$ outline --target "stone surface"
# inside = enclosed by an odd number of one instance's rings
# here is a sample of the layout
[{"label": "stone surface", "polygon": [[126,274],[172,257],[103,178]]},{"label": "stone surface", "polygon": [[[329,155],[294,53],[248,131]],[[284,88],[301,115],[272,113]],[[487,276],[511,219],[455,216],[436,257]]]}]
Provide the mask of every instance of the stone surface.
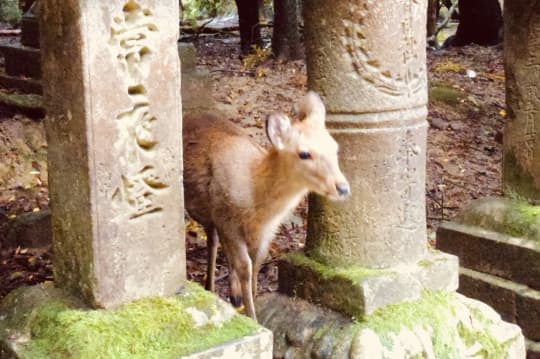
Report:
[{"label": "stone surface", "polygon": [[372,270],[355,266],[339,268],[330,267],[312,260],[300,253],[285,256],[279,263],[279,291],[291,296],[297,296],[316,304],[320,304],[349,316],[359,317],[368,314],[385,305],[418,299],[424,289],[453,291],[457,289],[458,283],[458,262],[456,257],[442,253],[432,253],[419,263],[382,270]]},{"label": "stone surface", "polygon": [[540,247],[538,242],[522,238],[514,237],[488,230],[475,226],[463,225],[448,221],[440,226],[437,233],[437,248],[446,252],[454,254],[460,258],[460,263],[463,267],[494,275],[530,286],[536,289],[540,289]]},{"label": "stone surface", "polygon": [[180,42],[178,45],[178,50],[181,62],[181,67],[182,73],[196,72],[196,61],[197,55],[195,46],[191,43]]},{"label": "stone surface", "polygon": [[[306,0],[304,4],[305,37],[308,80],[308,87],[320,94],[327,108],[327,127],[340,145],[340,164],[351,185],[352,197],[342,203],[330,203],[314,195],[310,199],[306,249],[310,256],[324,263],[335,265],[359,265],[371,268],[382,268],[417,262],[426,255],[425,193],[426,115],[427,92],[426,85],[425,42],[426,0],[397,2],[387,0],[354,2],[346,0],[334,1]],[[396,27],[388,27],[388,23],[403,24]],[[390,41],[397,46],[387,46]]]},{"label": "stone surface", "polygon": [[508,358],[523,359],[525,355],[525,343],[519,327],[502,321],[497,313],[483,303],[452,293],[429,293],[425,292],[419,302],[404,303],[388,306],[363,319],[353,319],[322,308],[299,299],[294,300],[277,294],[268,294],[257,299],[258,316],[262,324],[274,332],[274,358],[349,358],[353,359],[414,358],[450,359],[483,358]]},{"label": "stone surface", "polygon": [[213,82],[208,72],[202,71],[198,71],[194,72],[182,73],[182,107],[184,115],[196,112],[205,112],[213,109],[215,105],[212,95]]},{"label": "stone surface", "polygon": [[540,78],[540,3],[534,0],[505,1],[505,52],[506,92],[508,115],[505,124],[503,150],[503,187],[506,194],[517,194],[540,204],[540,99],[538,85]]},{"label": "stone surface", "polygon": [[527,340],[526,339],[527,355],[526,359],[540,359],[540,342],[534,342]]},{"label": "stone surface", "polygon": [[208,350],[183,357],[187,359],[240,359],[273,359],[272,350],[272,333],[262,328],[259,332],[253,335],[209,349]]},{"label": "stone surface", "polygon": [[40,54],[39,49],[18,44],[11,45],[4,45],[0,46],[0,52],[4,58],[5,70],[8,75],[13,76],[24,76],[36,78],[40,78],[42,73],[41,69]]},{"label": "stone surface", "polygon": [[13,76],[9,75],[2,71],[0,71],[0,86],[5,88],[14,89],[19,92],[33,94],[42,94],[42,87],[40,81],[34,79],[28,78],[22,78],[17,76]]},{"label": "stone surface", "polygon": [[[50,285],[43,285],[21,288],[9,294],[0,304],[0,357],[12,359],[53,358],[91,358],[99,351],[99,358],[114,357],[147,358],[188,358],[192,359],[229,358],[243,358],[272,359],[272,333],[247,318],[240,315],[228,304],[193,284],[187,285],[181,294],[173,297],[144,299],[138,303],[127,304],[113,311],[107,310],[93,311],[65,292]],[[85,338],[84,334],[98,337],[98,342]],[[96,349],[94,345],[102,345],[108,347]],[[106,342],[111,335],[117,340]],[[59,341],[50,345],[56,335]]]},{"label": "stone surface", "polygon": [[51,225],[50,210],[42,210],[44,211],[24,213],[0,226],[0,248],[33,247],[43,247],[51,244],[52,233],[51,232]]},{"label": "stone surface", "polygon": [[492,275],[481,273],[468,269],[462,268],[460,272],[460,286],[459,291],[465,295],[469,296],[482,301],[490,305],[501,314],[504,320],[517,324],[521,327],[526,338],[535,341],[540,341],[540,291],[533,290],[529,287],[512,282]]},{"label": "stone surface", "polygon": [[115,1],[93,6],[86,0],[71,0],[65,1],[45,0],[40,2],[40,27],[43,52],[43,80],[47,117],[49,180],[52,216],[55,283],[84,297],[87,302],[97,307],[113,307],[140,297],[172,294],[185,282],[185,256],[182,215],[183,211],[181,126],[180,67],[176,42],[178,37],[178,2],[173,0],[159,1]]},{"label": "stone surface", "polygon": [[32,118],[43,118],[45,115],[43,99],[40,95],[32,94],[26,94],[14,93],[10,91],[0,91],[0,104],[4,107],[18,113],[22,113]]}]

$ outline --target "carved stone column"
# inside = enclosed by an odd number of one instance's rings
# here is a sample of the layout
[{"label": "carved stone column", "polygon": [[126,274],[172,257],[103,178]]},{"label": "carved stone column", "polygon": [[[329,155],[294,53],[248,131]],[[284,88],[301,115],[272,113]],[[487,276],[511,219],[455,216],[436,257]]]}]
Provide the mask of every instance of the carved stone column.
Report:
[{"label": "carved stone column", "polygon": [[[316,196],[310,197],[306,258],[290,257],[283,262],[280,277],[280,290],[328,305],[334,309],[357,315],[370,312],[383,305],[418,298],[423,288],[454,290],[457,286],[457,260],[449,255],[428,253],[425,213],[425,185],[427,90],[425,39],[426,2],[422,0],[404,1],[334,1],[310,0],[305,3],[305,28],[308,87],[320,93],[327,107],[327,126],[340,145],[341,165],[351,184],[352,198],[342,203],[332,203]],[[307,269],[305,259],[329,267],[355,267],[364,268],[357,284],[343,286],[343,292],[335,288],[335,279],[327,284],[333,289],[320,289],[321,280],[315,269]],[[319,290],[312,290],[308,278],[317,278]]]},{"label": "carved stone column", "polygon": [[[309,88],[320,93],[327,107],[327,126],[340,145],[341,166],[351,185],[353,198],[341,203],[332,203],[312,196],[309,205],[308,234],[305,253],[288,254],[279,264],[279,291],[284,294],[270,294],[257,301],[258,317],[264,326],[274,331],[274,357],[299,357],[371,359],[445,356],[459,358],[471,356],[524,357],[524,342],[519,327],[501,321],[490,307],[452,292],[457,288],[458,266],[457,257],[428,250],[425,219],[426,92],[426,0],[341,0],[335,1],[305,0],[304,7],[306,52]],[[487,346],[479,338],[491,338]],[[479,326],[469,323],[487,323]]]},{"label": "carved stone column", "polygon": [[151,7],[147,1],[110,1],[97,6],[92,1],[70,0],[59,6],[55,0],[43,0],[40,6],[43,56],[43,82],[47,116],[46,125],[48,139],[49,183],[52,213],[55,284],[82,295],[87,301],[98,307],[111,307],[145,296],[172,294],[183,286],[185,279],[185,258],[183,234],[182,166],[180,78],[180,66],[176,44],[178,36],[178,10],[176,1],[155,2]]}]

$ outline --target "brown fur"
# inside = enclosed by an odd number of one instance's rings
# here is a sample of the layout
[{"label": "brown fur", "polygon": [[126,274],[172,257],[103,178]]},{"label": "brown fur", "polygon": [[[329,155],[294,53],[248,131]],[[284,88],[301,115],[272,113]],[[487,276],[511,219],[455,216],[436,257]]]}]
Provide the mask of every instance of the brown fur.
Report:
[{"label": "brown fur", "polygon": [[[215,262],[218,238],[228,259],[230,271],[231,297],[235,303],[243,300],[248,316],[255,318],[253,299],[257,290],[257,273],[262,262],[268,253],[268,248],[276,230],[284,218],[299,202],[308,191],[314,191],[337,200],[348,195],[348,184],[337,163],[337,145],[324,127],[324,107],[316,94],[311,93],[301,102],[304,120],[292,122],[284,115],[270,115],[267,126],[267,133],[274,146],[268,152],[247,136],[241,128],[212,114],[202,114],[185,117],[184,122],[184,181],[186,208],[189,214],[204,227],[208,237],[208,266],[207,289],[213,290]],[[299,158],[299,151],[308,151],[313,157],[307,160]],[[340,193],[336,189],[336,184],[346,185],[347,193]]]}]

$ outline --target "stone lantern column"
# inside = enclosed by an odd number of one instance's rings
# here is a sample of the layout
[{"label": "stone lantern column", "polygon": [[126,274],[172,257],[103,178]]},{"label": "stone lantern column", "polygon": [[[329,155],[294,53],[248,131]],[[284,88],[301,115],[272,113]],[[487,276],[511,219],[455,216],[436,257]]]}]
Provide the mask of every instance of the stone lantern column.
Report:
[{"label": "stone lantern column", "polygon": [[343,293],[355,293],[353,300],[349,294],[343,302],[350,314],[368,313],[382,305],[417,298],[423,288],[454,290],[457,286],[457,262],[454,257],[428,252],[425,207],[425,172],[427,121],[427,85],[425,41],[426,1],[335,1],[309,0],[304,5],[308,87],[321,95],[327,107],[327,126],[340,145],[340,163],[351,184],[352,198],[342,203],[331,203],[317,196],[310,196],[307,239],[305,258],[286,259],[280,272],[280,285],[283,291],[326,304],[338,311],[344,308],[333,298],[327,299],[318,291],[312,290],[307,276],[321,282],[316,270],[306,270],[305,259],[329,267],[353,267],[363,269],[362,281],[354,289],[344,286]]},{"label": "stone lantern column", "polygon": [[[425,0],[340,0],[334,1],[304,0],[305,40],[309,88],[320,94],[327,107],[327,126],[340,146],[340,165],[351,185],[352,197],[345,202],[331,203],[315,196],[310,198],[306,247],[304,252],[289,254],[279,264],[279,294],[273,293],[258,299],[256,305],[262,325],[274,331],[274,358],[331,358],[374,359],[427,357],[461,358],[483,356],[524,358],[524,342],[519,327],[501,321],[490,307],[452,292],[457,288],[458,264],[457,257],[428,249],[425,218],[425,177],[427,80],[425,55],[427,4]],[[486,336],[490,341],[480,343]]]}]

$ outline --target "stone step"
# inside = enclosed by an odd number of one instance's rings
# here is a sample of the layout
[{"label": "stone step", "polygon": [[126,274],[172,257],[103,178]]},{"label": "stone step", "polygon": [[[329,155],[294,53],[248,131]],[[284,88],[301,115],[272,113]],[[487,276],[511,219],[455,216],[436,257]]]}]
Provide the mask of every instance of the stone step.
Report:
[{"label": "stone step", "polygon": [[22,76],[12,76],[0,70],[0,87],[8,89],[14,89],[20,92],[28,94],[42,94],[42,86],[40,81],[38,80]]},{"label": "stone step", "polygon": [[26,115],[32,118],[39,119],[45,117],[45,111],[43,107],[43,99],[41,95],[33,94],[27,94],[11,93],[4,91],[0,90],[0,106],[4,109],[6,109],[15,113],[21,113]]},{"label": "stone step", "polygon": [[501,316],[506,321],[516,324],[520,326],[526,338],[532,341],[540,341],[540,292],[524,285],[520,284],[495,276],[464,268],[460,268],[460,283],[459,292],[469,297],[477,299],[493,307]]},{"label": "stone step", "polygon": [[455,222],[446,222],[441,225],[437,232],[437,249],[458,256],[462,267],[468,268],[476,271],[493,275],[529,286],[540,291],[540,244],[536,241],[524,238],[515,237],[497,232],[487,230],[477,226],[460,224]]},{"label": "stone step", "polygon": [[40,50],[35,48],[30,47],[19,44],[13,44],[11,45],[4,45],[0,46],[0,52],[3,56],[5,61],[5,70],[8,75],[15,76],[26,76],[36,78],[41,78],[41,65]]}]

